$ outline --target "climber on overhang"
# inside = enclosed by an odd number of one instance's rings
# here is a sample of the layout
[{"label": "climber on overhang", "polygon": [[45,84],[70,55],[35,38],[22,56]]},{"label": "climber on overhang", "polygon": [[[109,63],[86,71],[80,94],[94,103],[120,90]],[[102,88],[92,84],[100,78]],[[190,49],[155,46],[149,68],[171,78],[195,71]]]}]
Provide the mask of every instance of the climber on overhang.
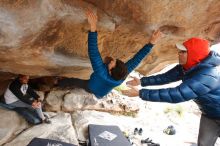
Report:
[{"label": "climber on overhang", "polygon": [[158,40],[161,37],[162,33],[158,30],[153,33],[150,39],[149,43],[146,44],[141,50],[137,52],[135,56],[125,63],[119,59],[114,59],[111,57],[105,57],[104,61],[103,61],[99,51],[98,49],[97,40],[97,34],[98,36],[97,29],[97,15],[92,12],[94,11],[88,10],[86,14],[87,16],[88,22],[90,25],[90,30],[88,34],[88,53],[91,63],[94,72],[91,75],[89,80],[84,80],[73,78],[64,78],[58,81],[58,86],[61,87],[79,87],[84,89],[89,92],[94,94],[97,98],[101,98],[109,93],[114,87],[118,86],[123,83],[129,73],[134,70],[145,57],[147,55],[148,55],[151,50],[153,46]]}]

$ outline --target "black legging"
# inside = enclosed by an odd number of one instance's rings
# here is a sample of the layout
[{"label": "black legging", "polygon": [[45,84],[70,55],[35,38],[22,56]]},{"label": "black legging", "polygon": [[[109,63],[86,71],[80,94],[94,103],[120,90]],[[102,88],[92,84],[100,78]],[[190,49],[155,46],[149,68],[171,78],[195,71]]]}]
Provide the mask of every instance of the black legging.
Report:
[{"label": "black legging", "polygon": [[88,87],[88,81],[90,80],[86,80],[75,78],[63,78],[59,80],[58,81],[58,87],[64,88],[68,88],[68,87],[72,88],[74,87],[81,88],[87,91],[87,92],[91,92]]}]

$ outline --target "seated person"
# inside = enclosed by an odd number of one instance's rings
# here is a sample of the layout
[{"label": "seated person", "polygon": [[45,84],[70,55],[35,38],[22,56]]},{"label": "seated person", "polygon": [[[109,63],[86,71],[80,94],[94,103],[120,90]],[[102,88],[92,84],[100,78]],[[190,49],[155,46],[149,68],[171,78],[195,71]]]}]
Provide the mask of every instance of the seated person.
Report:
[{"label": "seated person", "polygon": [[35,110],[40,118],[41,118],[42,122],[50,124],[52,122],[46,117],[44,115],[42,111],[41,103],[39,95],[29,86],[28,87],[29,76],[27,75],[19,75],[18,78],[17,78],[9,85],[4,94],[5,103],[15,108],[20,107],[27,108],[33,110]]}]

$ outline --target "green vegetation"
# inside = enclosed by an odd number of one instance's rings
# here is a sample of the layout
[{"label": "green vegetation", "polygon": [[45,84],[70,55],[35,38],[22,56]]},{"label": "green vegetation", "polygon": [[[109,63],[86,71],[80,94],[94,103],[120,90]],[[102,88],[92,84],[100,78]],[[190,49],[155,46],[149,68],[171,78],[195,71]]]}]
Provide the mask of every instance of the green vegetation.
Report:
[{"label": "green vegetation", "polygon": [[170,107],[170,106],[165,109],[164,112],[166,114],[173,112],[177,113],[181,118],[183,116],[184,108],[183,110],[182,106],[178,105],[174,107]]},{"label": "green vegetation", "polygon": [[121,92],[121,90],[125,90],[129,88],[125,85],[122,84],[114,88],[116,90],[119,92]]}]

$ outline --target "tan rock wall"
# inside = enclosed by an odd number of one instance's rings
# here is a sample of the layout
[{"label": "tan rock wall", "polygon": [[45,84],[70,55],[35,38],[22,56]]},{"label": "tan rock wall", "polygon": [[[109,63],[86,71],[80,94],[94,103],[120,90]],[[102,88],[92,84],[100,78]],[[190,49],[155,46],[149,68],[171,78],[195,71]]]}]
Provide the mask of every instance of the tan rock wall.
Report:
[{"label": "tan rock wall", "polygon": [[220,0],[134,0],[45,0],[13,0],[15,1],[6,0],[0,2],[0,71],[5,72],[28,74],[35,76],[47,76],[54,75],[84,78],[88,78],[92,70],[87,52],[87,36],[88,26],[86,18],[84,14],[85,8],[89,7],[98,13],[99,20],[98,24],[99,40],[99,49],[103,57],[108,55],[116,58],[120,58],[125,61],[131,58],[148,40],[150,35],[154,29],[160,28],[165,36],[155,47],[151,54],[142,63],[137,70],[145,75],[159,70],[166,65],[177,61],[176,51],[174,45],[177,42],[182,41],[193,36],[198,36],[206,38],[215,43],[220,41],[220,8]]}]

